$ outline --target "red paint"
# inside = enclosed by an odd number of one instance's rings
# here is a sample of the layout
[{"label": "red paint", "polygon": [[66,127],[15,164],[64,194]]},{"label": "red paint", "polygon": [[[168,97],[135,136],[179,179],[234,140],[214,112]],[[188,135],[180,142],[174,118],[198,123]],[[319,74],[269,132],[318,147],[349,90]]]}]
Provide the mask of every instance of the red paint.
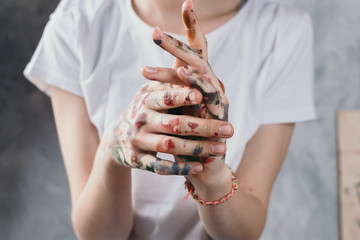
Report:
[{"label": "red paint", "polygon": [[137,118],[135,122],[135,124],[136,128],[140,128],[147,123],[147,114],[145,113],[141,113]]},{"label": "red paint", "polygon": [[[145,103],[147,98],[149,97],[150,93],[147,93],[145,97],[144,96],[142,100],[139,105],[139,106],[134,105],[132,109],[131,119],[135,118],[135,117],[137,113],[142,107]],[[140,97],[139,100],[137,97],[136,100],[133,101],[137,102],[140,101]]]},{"label": "red paint", "polygon": [[190,133],[191,133],[199,134],[199,132],[193,130],[198,127],[198,124],[197,123],[189,122],[188,125],[191,129]]},{"label": "red paint", "polygon": [[134,105],[132,109],[131,119],[135,118],[136,115],[138,111],[138,108]]},{"label": "red paint", "polygon": [[203,164],[206,164],[211,162],[215,160],[215,158],[211,157],[203,157],[205,158],[201,158]]},{"label": "red paint", "polygon": [[186,100],[182,103],[185,104],[191,104],[192,102],[189,97],[188,95],[185,99]]},{"label": "red paint", "polygon": [[144,104],[145,106],[146,99],[149,97],[150,93],[147,93],[146,95],[141,102],[140,107],[139,105],[139,110]]},{"label": "red paint", "polygon": [[166,140],[162,142],[162,141],[159,142],[156,147],[156,150],[160,152],[173,153],[175,148],[175,146],[174,142],[170,139],[166,139]]},{"label": "red paint", "polygon": [[140,89],[141,94],[142,93],[148,92],[147,91],[149,87],[149,85],[146,85],[144,86]]},{"label": "red paint", "polygon": [[176,133],[181,133],[181,130],[180,132],[178,125],[179,127],[179,118],[175,118],[175,119],[170,120],[168,124],[162,124],[162,127],[169,131],[169,132]]},{"label": "red paint", "polygon": [[174,100],[171,95],[167,92],[166,92],[164,96],[164,101],[165,105],[172,106],[174,105]]},{"label": "red paint", "polygon": [[219,134],[216,132],[215,132],[213,137],[212,135],[213,138],[217,138]]},{"label": "red paint", "polygon": [[189,121],[188,126],[193,130],[198,127],[198,124],[196,123],[190,122]]},{"label": "red paint", "polygon": [[200,104],[200,114],[201,118],[206,118],[208,110],[207,112],[207,110],[205,104]]},{"label": "red paint", "polygon": [[174,143],[171,139],[167,139],[164,143],[167,149],[170,150],[175,148],[175,144]]}]

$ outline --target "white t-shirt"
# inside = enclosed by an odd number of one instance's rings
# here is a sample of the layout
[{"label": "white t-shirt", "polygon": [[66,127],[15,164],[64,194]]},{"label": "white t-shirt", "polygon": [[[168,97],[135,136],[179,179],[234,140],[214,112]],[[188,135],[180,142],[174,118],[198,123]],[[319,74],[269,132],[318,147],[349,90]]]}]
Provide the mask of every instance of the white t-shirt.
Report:
[{"label": "white t-shirt", "polygon": [[[313,99],[313,64],[312,27],[308,14],[298,10],[265,0],[249,0],[235,16],[219,28],[206,35],[208,42],[209,62],[215,74],[224,83],[230,104],[229,119],[235,129],[235,134],[227,143],[226,163],[234,169],[239,165],[246,144],[261,124],[269,124],[295,122],[310,120],[315,118]],[[152,29],[136,15],[129,0],[63,0],[50,18],[35,53],[24,71],[27,78],[42,90],[48,93],[49,85],[53,85],[84,98],[91,121],[97,127],[100,137],[108,125],[124,111],[137,91],[147,80],[141,76],[140,69],[144,65],[171,67],[174,58],[152,42]],[[208,239],[202,227],[193,198],[183,201],[187,192],[184,188],[184,178],[177,176],[161,176],[141,170],[133,170],[132,182],[133,188],[134,227],[131,239]],[[186,36],[171,35],[186,42]]]}]

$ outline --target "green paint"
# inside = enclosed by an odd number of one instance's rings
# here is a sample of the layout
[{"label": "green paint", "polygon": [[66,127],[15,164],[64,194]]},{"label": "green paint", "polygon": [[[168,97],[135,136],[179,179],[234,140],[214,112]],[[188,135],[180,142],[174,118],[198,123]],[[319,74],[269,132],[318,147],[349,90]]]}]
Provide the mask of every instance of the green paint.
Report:
[{"label": "green paint", "polygon": [[116,147],[112,147],[112,151],[113,155],[118,162],[123,165],[124,164],[118,152]]},{"label": "green paint", "polygon": [[189,53],[189,51],[184,48],[183,47],[183,46],[176,45],[177,48],[185,52],[185,53]]},{"label": "green paint", "polygon": [[155,173],[154,166],[153,165],[151,166],[146,166],[146,170],[151,172]]}]

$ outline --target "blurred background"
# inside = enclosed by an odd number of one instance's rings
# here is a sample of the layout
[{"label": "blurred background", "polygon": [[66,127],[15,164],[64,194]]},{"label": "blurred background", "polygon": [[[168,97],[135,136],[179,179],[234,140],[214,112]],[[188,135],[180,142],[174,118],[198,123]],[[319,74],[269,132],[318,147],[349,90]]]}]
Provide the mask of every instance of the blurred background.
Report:
[{"label": "blurred background", "polygon": [[[68,185],[59,147],[49,98],[25,80],[22,74],[23,69],[34,51],[50,13],[55,9],[59,0],[0,0],[0,190],[0,239],[52,239],[56,240],[75,239],[70,220],[70,199]],[[272,196],[267,223],[263,236],[265,240],[311,239],[328,240],[338,239],[338,216],[336,140],[335,127],[335,112],[339,109],[360,108],[360,0],[324,0],[320,1],[308,0],[279,0],[279,2],[303,9],[310,13],[312,17],[315,36],[315,92],[318,121],[297,125],[288,156],[276,182]]]}]

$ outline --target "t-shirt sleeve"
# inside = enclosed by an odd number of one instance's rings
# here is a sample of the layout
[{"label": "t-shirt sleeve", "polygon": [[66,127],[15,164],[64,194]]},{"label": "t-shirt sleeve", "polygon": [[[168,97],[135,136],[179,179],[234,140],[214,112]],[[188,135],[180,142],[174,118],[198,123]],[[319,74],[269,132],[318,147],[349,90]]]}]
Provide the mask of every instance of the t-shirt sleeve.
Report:
[{"label": "t-shirt sleeve", "polygon": [[77,33],[77,23],[78,14],[73,10],[68,9],[63,11],[60,7],[51,15],[38,45],[30,61],[27,65],[24,71],[24,75],[35,85],[41,90],[50,96],[49,87],[52,85],[79,96],[82,96],[79,74],[80,70],[80,60],[78,52]]},{"label": "t-shirt sleeve", "polygon": [[313,38],[312,25],[309,15],[305,13],[301,13],[295,20],[284,29],[279,30],[273,51],[272,62],[268,80],[264,89],[261,124],[269,124],[298,122],[316,119],[314,103],[313,84],[314,73]]}]

